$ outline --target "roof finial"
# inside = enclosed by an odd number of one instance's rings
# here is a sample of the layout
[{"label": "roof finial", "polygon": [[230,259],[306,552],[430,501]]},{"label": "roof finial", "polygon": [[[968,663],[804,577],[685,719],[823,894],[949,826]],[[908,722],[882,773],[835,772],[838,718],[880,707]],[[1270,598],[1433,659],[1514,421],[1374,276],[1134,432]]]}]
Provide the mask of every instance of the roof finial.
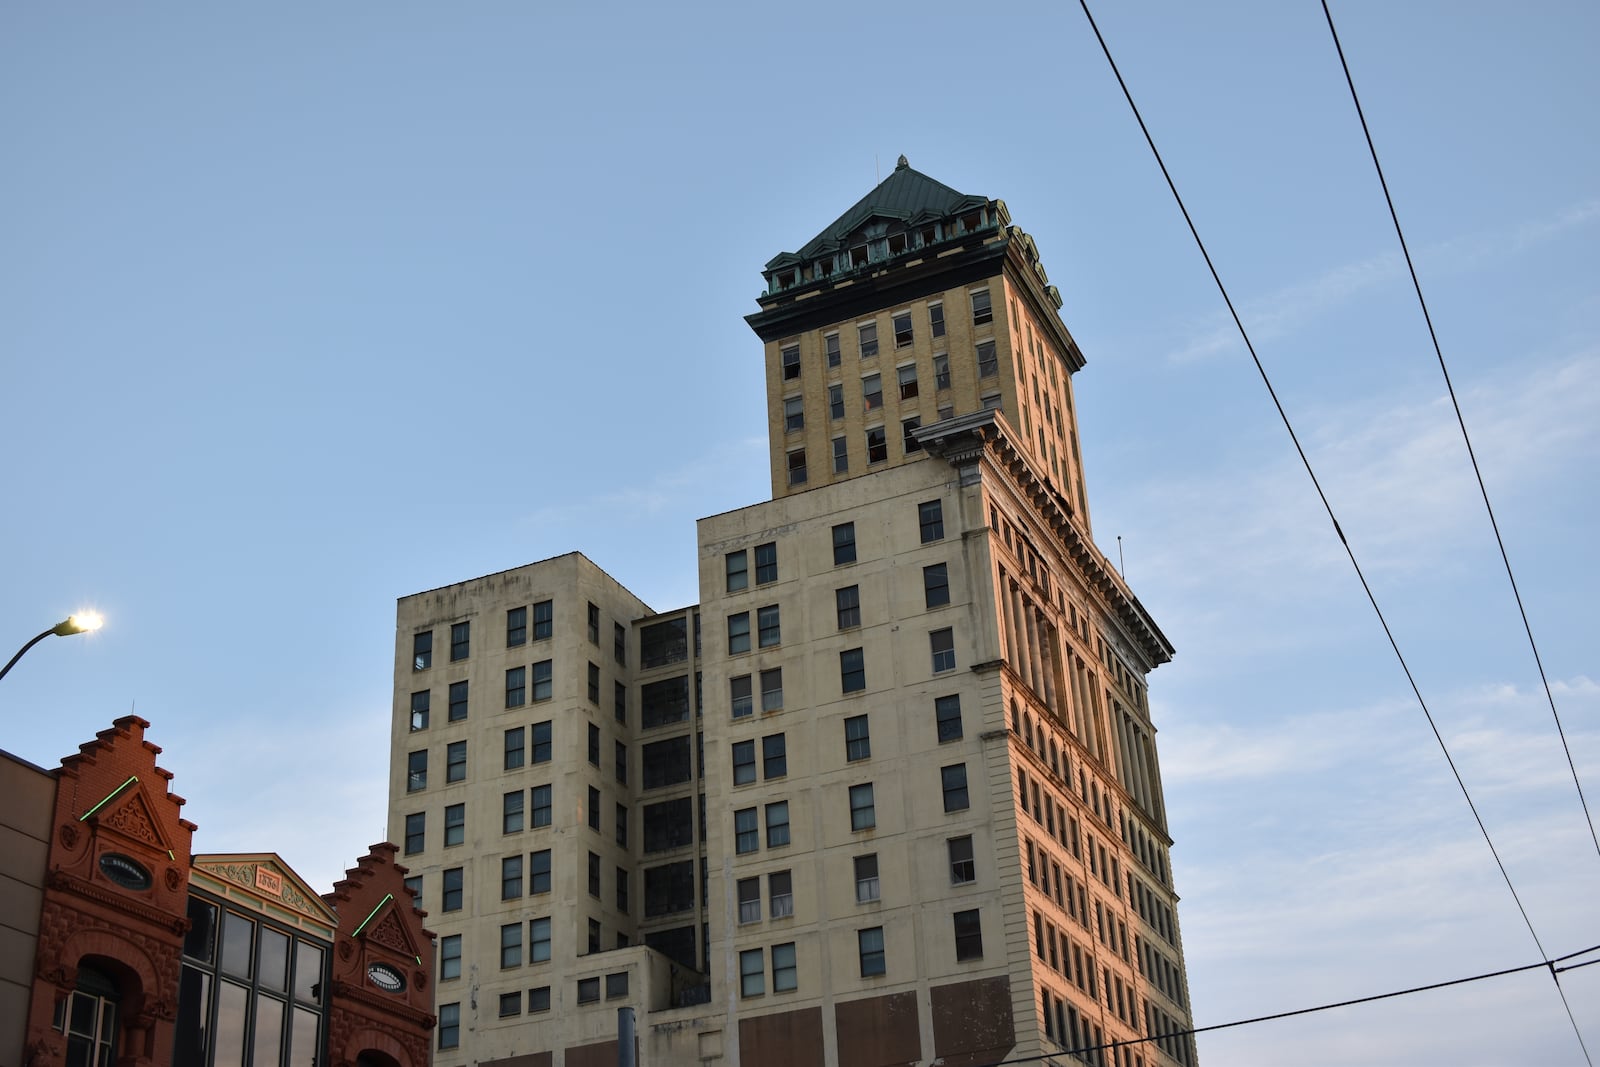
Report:
[{"label": "roof finial", "polygon": [[896,170],[901,170],[909,168],[907,157],[902,153],[898,158]]}]

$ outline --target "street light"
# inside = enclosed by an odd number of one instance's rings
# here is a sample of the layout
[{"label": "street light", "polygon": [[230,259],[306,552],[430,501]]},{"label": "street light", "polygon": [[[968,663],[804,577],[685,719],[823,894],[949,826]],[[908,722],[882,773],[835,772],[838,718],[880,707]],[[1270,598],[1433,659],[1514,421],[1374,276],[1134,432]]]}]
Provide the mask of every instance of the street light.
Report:
[{"label": "street light", "polygon": [[27,642],[10,660],[0,672],[1,680],[21,658],[36,644],[51,635],[66,636],[95,631],[103,626],[103,618],[99,613],[90,611],[74,614],[52,627],[42,632]]}]

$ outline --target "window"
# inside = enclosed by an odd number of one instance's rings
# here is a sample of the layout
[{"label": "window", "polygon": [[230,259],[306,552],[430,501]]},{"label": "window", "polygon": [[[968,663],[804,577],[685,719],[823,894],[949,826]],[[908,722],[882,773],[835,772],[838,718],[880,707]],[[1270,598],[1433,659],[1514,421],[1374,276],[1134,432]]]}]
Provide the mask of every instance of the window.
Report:
[{"label": "window", "polygon": [[614,775],[617,782],[621,784],[626,784],[628,780],[628,751],[625,743],[618,741],[614,743]]},{"label": "window", "polygon": [[886,430],[881,426],[866,429],[866,436],[867,458],[869,465],[885,461],[887,457],[887,443]]},{"label": "window", "polygon": [[688,675],[680,675],[648,683],[641,687],[641,726],[646,729],[688,720],[691,713]]},{"label": "window", "polygon": [[470,622],[462,622],[451,625],[451,643],[450,658],[452,662],[468,658],[470,651]]},{"label": "window", "polygon": [[758,645],[763,648],[776,646],[781,643],[780,611],[778,605],[769,605],[759,608],[757,612],[758,630]]},{"label": "window", "polygon": [[444,870],[442,874],[442,910],[446,912],[458,911],[462,909],[463,902],[464,884],[463,868],[458,867]]},{"label": "window", "polygon": [[782,710],[784,703],[782,668],[771,668],[760,672],[762,711],[769,712]]},{"label": "window", "polygon": [[957,912],[953,916],[956,957],[957,961],[981,959],[983,955],[980,912],[976,909]]},{"label": "window", "polygon": [[952,628],[944,628],[930,632],[930,645],[932,656],[932,668],[935,673],[954,669],[956,665]]},{"label": "window", "polygon": [[902,435],[903,453],[909,454],[923,450],[917,436],[917,432],[920,428],[920,416],[902,420]]},{"label": "window", "polygon": [[801,448],[788,452],[787,457],[788,484],[792,486],[805,483],[808,477],[806,455],[805,449]]},{"label": "window", "polygon": [[619,912],[625,915],[629,913],[630,907],[629,893],[630,873],[628,869],[618,866],[615,873],[616,883],[616,907]]},{"label": "window", "polygon": [[740,979],[741,997],[746,998],[764,995],[765,990],[764,985],[764,950],[759,948],[740,951]]},{"label": "window", "polygon": [[[590,851],[587,855],[587,887],[589,895],[597,899],[601,898],[601,857]],[[590,950],[596,951],[597,947]]]},{"label": "window", "polygon": [[947,844],[952,884],[963,884],[975,881],[975,863],[972,839],[969,835],[948,839]]},{"label": "window", "polygon": [[881,975],[886,973],[884,942],[882,926],[858,930],[858,949],[861,977]]},{"label": "window", "polygon": [[731,747],[732,757],[733,785],[749,784],[756,780],[755,743],[752,739],[733,743]]},{"label": "window", "polygon": [[534,851],[529,857],[529,895],[536,895],[550,892],[552,887],[552,870],[550,849]]},{"label": "window", "polygon": [[836,525],[832,527],[833,558],[835,566],[856,561],[857,557],[855,535],[853,522]]},{"label": "window", "polygon": [[533,605],[533,616],[534,620],[533,639],[547,639],[552,636],[553,628],[553,602],[548,600],[538,602]]},{"label": "window", "polygon": [[596,832],[600,832],[600,792],[596,787],[590,786],[587,789],[587,821],[589,828]]},{"label": "window", "polygon": [[895,314],[892,318],[896,347],[905,347],[913,344],[913,334],[911,316],[909,311],[903,313]]},{"label": "window", "polygon": [[753,703],[751,675],[741,675],[730,679],[731,701],[731,713],[734,718],[745,717],[753,714]]},{"label": "window", "polygon": [[993,317],[989,291],[985,288],[969,292],[973,315],[973,326],[981,325],[992,322]]},{"label": "window", "polygon": [[750,651],[750,621],[748,612],[742,612],[728,616],[728,648],[729,654],[736,654]]},{"label": "window", "polygon": [[[550,1007],[550,988],[546,987],[531,988],[528,992],[528,1013],[548,1011]],[[537,957],[530,957],[537,963]]]},{"label": "window", "polygon": [[468,716],[468,697],[469,689],[467,681],[463,680],[449,684],[448,721],[453,722],[465,720]]},{"label": "window", "polygon": [[599,666],[591,662],[587,664],[587,697],[589,702],[597,706],[600,704],[600,671]]},{"label": "window", "polygon": [[687,734],[645,744],[641,751],[641,768],[644,790],[654,789],[689,781],[693,773],[691,762],[691,737]]},{"label": "window", "polygon": [[519,1015],[522,1009],[522,996],[520,990],[511,993],[501,994],[499,998],[499,1016],[503,1018]]},{"label": "window", "polygon": [[505,676],[505,707],[510,708],[522,706],[526,703],[526,668],[520,666],[506,670]]},{"label": "window", "polygon": [[447,782],[456,782],[465,781],[467,774],[467,750],[465,741],[451,742],[447,747]]},{"label": "window", "polygon": [[909,400],[918,396],[918,384],[917,373],[915,364],[897,367],[897,376],[901,400]]},{"label": "window", "polygon": [[875,827],[875,808],[873,787],[871,783],[849,786],[849,798],[851,830],[858,831]]},{"label": "window", "polygon": [[627,721],[627,687],[621,682],[614,682],[614,717],[617,722],[626,725]]},{"label": "window", "polygon": [[864,714],[844,719],[847,763],[870,758],[871,748],[868,716]]},{"label": "window", "polygon": [[405,853],[409,855],[423,851],[425,846],[425,813],[413,813],[406,816],[405,829]]},{"label": "window", "polygon": [[860,627],[859,587],[853,585],[836,590],[837,625],[840,630]]},{"label": "window", "polygon": [[830,384],[828,388],[829,410],[830,419],[839,420],[844,418],[843,388],[841,384]]},{"label": "window", "polygon": [[414,692],[411,697],[411,707],[410,728],[413,732],[426,729],[429,723],[429,715],[431,700],[431,690],[424,690],[419,692]]},{"label": "window", "polygon": [[625,848],[628,846],[629,808],[625,805],[618,802],[615,806],[615,840],[618,845]]},{"label": "window", "polygon": [[935,703],[937,734],[939,743],[961,739],[963,735],[959,694],[937,697]]},{"label": "window", "polygon": [[847,693],[861,691],[866,688],[864,661],[864,652],[862,647],[840,651],[841,682],[842,692]]},{"label": "window", "polygon": [[414,792],[424,790],[427,785],[427,772],[428,750],[422,750],[408,753],[407,792]]},{"label": "window", "polygon": [[925,600],[925,606],[930,609],[948,604],[950,599],[947,571],[947,565],[943,563],[928,566],[923,568]]},{"label": "window", "polygon": [[465,804],[455,804],[446,806],[444,816],[444,843],[446,847],[463,844],[464,840],[465,816]]},{"label": "window", "polygon": [[522,927],[520,922],[500,926],[500,969],[520,967],[522,963]]},{"label": "window", "polygon": [[601,759],[600,755],[601,741],[600,732],[597,724],[589,723],[587,727],[587,759],[595,768],[600,766]]},{"label": "window", "polygon": [[832,438],[833,470],[835,474],[847,473],[849,467],[847,439],[843,437]]},{"label": "window", "polygon": [[935,337],[944,336],[945,332],[945,323],[942,304],[935,303],[929,305],[928,309],[931,335]]},{"label": "window", "polygon": [[460,1007],[459,1002],[439,1005],[438,1028],[438,1046],[440,1050],[459,1047]]},{"label": "window", "polygon": [[[977,345],[977,357],[980,379],[998,376],[998,365],[995,342],[991,340],[982,342]],[[999,407],[998,398],[996,398],[996,403],[992,406]],[[985,397],[985,406],[990,407]]]},{"label": "window", "polygon": [[782,376],[784,380],[798,379],[801,373],[800,350],[797,346],[788,346],[781,349],[781,358]]},{"label": "window", "polygon": [[785,432],[801,431],[804,427],[804,413],[803,398],[799,396],[785,397],[783,401]]},{"label": "window", "polygon": [[417,910],[423,910],[424,905],[423,898],[423,880],[421,875],[405,877],[404,886],[410,892],[413,907]]},{"label": "window", "polygon": [[756,580],[757,585],[773,583],[778,580],[778,566],[777,547],[774,541],[755,546]]},{"label": "window", "polygon": [[431,668],[432,644],[432,631],[413,634],[413,670],[423,670]]},{"label": "window", "polygon": [[461,956],[462,950],[461,935],[449,935],[440,938],[440,965],[439,978],[444,979],[459,978],[461,973]]},{"label": "window", "polygon": [[731,592],[744,589],[748,586],[748,556],[746,550],[739,550],[727,554],[725,558],[726,591]]},{"label": "window", "polygon": [[738,914],[738,923],[743,924],[758,922],[761,918],[760,877],[753,877],[739,880],[737,884]]},{"label": "window", "polygon": [[502,833],[506,834],[523,831],[524,827],[525,809],[525,793],[519,789],[503,794]]},{"label": "window", "polygon": [[533,787],[531,791],[531,824],[534,828],[551,826],[552,810],[552,786],[547,785]]},{"label": "window", "polygon": [[864,359],[876,356],[878,352],[877,328],[875,322],[858,324],[858,335],[860,350],[860,357]]},{"label": "window", "polygon": [[532,701],[539,702],[551,699],[553,695],[553,669],[552,660],[538,661],[532,665]]},{"label": "window", "polygon": [[614,622],[613,633],[613,658],[618,665],[626,666],[627,651],[627,629],[620,624]]},{"label": "window", "polygon": [[941,768],[941,777],[945,813],[949,813],[967,809],[969,805],[966,764],[960,763]]},{"label": "window", "polygon": [[507,610],[506,641],[507,647],[514,647],[524,645],[527,639],[527,607],[518,607]]},{"label": "window", "polygon": [[[938,354],[933,357],[936,390],[948,390],[951,386],[949,363],[947,354]],[[941,412],[941,420],[945,417]]]},{"label": "window", "polygon": [[592,977],[581,979],[577,982],[577,1002],[579,1005],[599,1002],[600,998],[600,977]]},{"label": "window", "polygon": [[863,856],[855,857],[853,861],[857,903],[874,902],[880,900],[880,886],[878,860],[875,853]]},{"label": "window", "polygon": [[794,911],[791,873],[787,870],[768,874],[769,915],[774,919],[783,918],[792,916]]},{"label": "window", "polygon": [[1003,410],[1003,405],[1001,393],[995,392],[993,393],[985,393],[981,398],[982,405],[984,410]]},{"label": "window", "polygon": [[[529,921],[529,960],[535,963],[549,961],[551,954],[551,920],[547,918],[540,918]],[[530,1010],[534,1010],[531,1004],[533,993],[537,991],[530,991]],[[543,1006],[548,1007],[548,1002]]]},{"label": "window", "polygon": [[797,989],[796,943],[784,943],[772,947],[772,975],[774,992],[788,992]]},{"label": "window", "polygon": [[768,779],[786,777],[786,739],[783,733],[763,737],[762,742],[763,768],[763,778]]},{"label": "window", "polygon": [[790,841],[789,809],[787,800],[766,804],[765,810],[767,845],[768,849],[788,845]]},{"label": "window", "polygon": [[882,391],[880,374],[871,374],[862,378],[863,407],[867,412],[883,407]]},{"label": "window", "polygon": [[627,996],[629,989],[629,976],[627,971],[610,973],[605,976],[605,995],[608,1000]]},{"label": "window", "polygon": [[841,348],[839,334],[831,333],[824,337],[824,343],[826,359],[826,365],[831,368],[840,366],[841,360]]},{"label": "window", "polygon": [[600,615],[598,606],[591,602],[587,602],[587,635],[591,644],[599,645]]},{"label": "window", "polygon": [[736,854],[745,854],[758,851],[760,846],[760,833],[757,818],[757,808],[741,809],[735,812]]},{"label": "window", "polygon": [[942,515],[942,500],[925,501],[918,505],[919,515],[920,537],[922,543],[929,543],[944,539],[944,529]]},{"label": "window", "polygon": [[552,752],[552,728],[550,721],[532,724],[532,739],[533,745],[532,762],[536,764],[550,761]]}]

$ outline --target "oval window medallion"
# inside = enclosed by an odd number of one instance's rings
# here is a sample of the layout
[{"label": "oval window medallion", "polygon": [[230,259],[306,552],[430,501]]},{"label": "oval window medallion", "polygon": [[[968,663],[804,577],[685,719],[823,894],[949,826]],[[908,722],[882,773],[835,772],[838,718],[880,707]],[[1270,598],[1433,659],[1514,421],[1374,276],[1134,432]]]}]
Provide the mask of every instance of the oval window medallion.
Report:
[{"label": "oval window medallion", "polygon": [[372,963],[368,969],[368,976],[374,985],[387,992],[396,993],[403,991],[406,983],[403,975],[395,969],[383,963]]},{"label": "oval window medallion", "polygon": [[127,889],[138,891],[148,890],[152,884],[152,875],[142,864],[128,856],[116,853],[104,853],[99,857],[98,865],[102,873],[113,882]]}]

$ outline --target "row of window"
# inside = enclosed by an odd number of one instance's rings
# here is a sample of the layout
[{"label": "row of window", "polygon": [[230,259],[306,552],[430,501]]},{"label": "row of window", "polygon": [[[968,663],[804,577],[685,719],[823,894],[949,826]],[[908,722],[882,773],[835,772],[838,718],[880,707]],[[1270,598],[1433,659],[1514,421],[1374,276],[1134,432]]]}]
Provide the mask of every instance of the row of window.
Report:
[{"label": "row of window", "polygon": [[[553,601],[548,599],[506,610],[505,648],[522,647],[530,640],[544,640],[553,637]],[[471,649],[471,619],[450,624],[449,661],[456,662],[469,659]],[[413,634],[413,671],[430,670],[433,660],[433,630]],[[619,665],[626,665],[627,628],[619,623],[613,623],[614,658]],[[587,636],[592,644],[600,645],[600,610],[593,602],[587,602]]]},{"label": "row of window", "polygon": [[[875,792],[873,782],[850,785],[847,791],[850,829],[853,833],[876,828]],[[939,769],[944,811],[950,814],[970,808],[966,764],[960,763],[945,766]],[[735,854],[747,854],[760,850],[760,838],[756,807],[750,807],[734,811]],[[789,813],[787,800],[766,804],[767,848],[789,844]],[[736,778],[741,772],[736,762],[735,769]],[[753,765],[747,773],[754,775]]]},{"label": "row of window", "polygon": [[[874,358],[879,354],[878,324],[876,320],[859,322],[855,325],[858,357],[863,360]],[[891,313],[892,331],[895,349],[911,348],[915,339],[911,309],[907,308]],[[992,324],[993,312],[989,289],[985,287],[968,291],[973,326]],[[801,375],[801,357],[799,344],[788,344],[780,348],[780,367],[783,380],[797,380]],[[826,367],[837,368],[843,363],[839,331],[831,331],[822,337]],[[946,335],[943,301],[926,304],[929,334],[936,338]]]},{"label": "row of window", "polygon": [[[918,503],[919,542],[925,544],[942,540],[945,536],[942,501],[937,499]],[[749,585],[749,550],[741,549],[725,554],[725,592],[732,593],[747,589]],[[756,585],[775,583],[779,577],[778,547],[775,541],[755,546]],[[854,524],[850,522],[832,526],[832,542],[834,565],[841,565],[856,561],[856,544]],[[744,630],[748,636],[748,620]]]},{"label": "row of window", "polygon": [[[959,963],[983,958],[981,915],[979,908],[954,912],[953,925],[955,956]],[[859,974],[863,977],[883,976],[888,972],[883,926],[876,926],[857,930]],[[767,960],[768,950],[761,948],[741,950],[739,957],[741,999],[763,996],[766,992]],[[770,951],[772,992],[790,992],[798,988],[795,944],[791,942],[773,946]]]}]

